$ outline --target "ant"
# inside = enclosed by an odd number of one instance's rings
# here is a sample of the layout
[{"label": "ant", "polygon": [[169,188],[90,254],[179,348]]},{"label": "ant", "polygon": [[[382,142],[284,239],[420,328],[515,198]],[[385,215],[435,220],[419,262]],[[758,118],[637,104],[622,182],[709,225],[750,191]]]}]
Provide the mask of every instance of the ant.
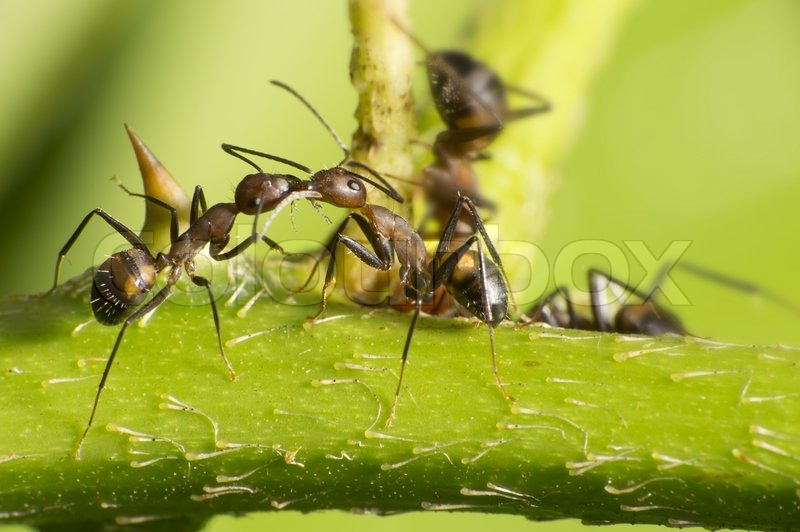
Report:
[{"label": "ant", "polygon": [[[470,164],[472,160],[488,157],[482,151],[494,140],[508,122],[547,112],[552,109],[551,103],[537,94],[505,84],[492,68],[461,51],[431,51],[411,32],[394,18],[394,25],[424,52],[430,90],[437,111],[447,128],[436,136],[432,149],[434,160],[422,170],[422,185],[428,207],[420,222],[418,232],[428,234],[424,230],[431,218],[437,220],[441,232],[454,209],[459,197],[468,196],[475,206],[494,212],[495,204],[480,194],[477,175]],[[527,97],[535,102],[533,106],[510,110],[507,98],[508,91]],[[466,237],[475,232],[473,218],[463,212],[455,233]]]},{"label": "ant", "polygon": [[[435,108],[448,129],[438,134],[435,142],[450,155],[468,159],[480,158],[482,150],[486,148],[503,129],[504,123],[547,112],[552,108],[551,103],[538,94],[516,87],[505,84],[491,68],[464,52],[455,50],[431,51],[413,34],[398,21],[393,19],[394,25],[424,52],[429,84]],[[508,108],[507,95],[508,91],[537,102],[533,106],[512,110]]]},{"label": "ant", "polygon": [[[399,285],[405,288],[406,296],[414,302],[414,309],[403,349],[399,378],[386,426],[392,425],[400,393],[408,355],[417,320],[424,303],[435,298],[438,290],[443,287],[463,308],[488,326],[493,370],[497,385],[506,399],[513,401],[502,382],[497,366],[494,336],[494,329],[506,318],[508,309],[508,293],[500,259],[487,234],[473,202],[463,195],[458,201],[445,227],[433,259],[429,261],[426,249],[421,236],[404,218],[380,206],[366,204],[359,212],[351,213],[342,223],[326,246],[331,256],[324,283],[321,308],[311,319],[316,319],[325,309],[328,289],[334,284],[335,260],[337,245],[342,244],[366,264],[381,271],[388,271],[393,267],[395,255],[399,264]],[[477,233],[462,241],[454,237],[463,209],[468,209],[492,259],[486,258]],[[372,249],[342,233],[351,218],[355,221],[371,245]],[[470,250],[477,243],[477,251]],[[451,251],[453,243],[459,244]]]},{"label": "ant", "polygon": [[[100,380],[89,419],[76,447],[75,458],[80,459],[82,445],[92,425],[103,389],[127,327],[132,323],[161,305],[168,297],[172,288],[184,270],[195,285],[206,289],[211,307],[220,354],[233,381],[237,376],[225,352],[221,338],[219,316],[209,280],[195,273],[194,257],[208,244],[211,259],[218,261],[231,259],[249,247],[256,239],[251,237],[226,252],[222,252],[228,243],[235,218],[240,211],[236,203],[219,203],[208,209],[202,188],[197,186],[192,197],[189,229],[178,235],[178,213],[173,206],[152,196],[132,192],[119,183],[121,188],[131,196],[139,197],[170,211],[170,247],[167,253],[154,254],[142,239],[124,224],[98,207],[86,215],[58,254],[53,287],[44,295],[52,293],[58,285],[60,271],[63,260],[90,220],[96,216],[102,219],[131,244],[131,248],[115,253],[103,262],[94,272],[91,293],[91,306],[96,320],[104,325],[122,324]],[[169,269],[165,285],[145,304],[145,299],[154,286],[157,275]],[[278,246],[271,239],[260,236],[269,246]],[[309,191],[305,196],[317,198],[318,194]]]},{"label": "ant", "polygon": [[[685,336],[695,336],[687,331],[678,317],[654,301],[653,294],[671,267],[662,269],[649,293],[642,292],[604,272],[596,269],[589,269],[588,276],[590,298],[591,318],[576,313],[567,288],[558,287],[535,306],[529,319],[534,323],[544,323],[555,327],[625,334],[637,334],[649,336],[659,336],[670,334]],[[682,262],[677,266],[694,274],[747,293],[760,295],[796,314],[800,314],[800,308],[793,302],[773,292],[764,289],[754,284],[721,274],[687,262]],[[608,289],[615,293],[615,297],[633,296],[640,301],[636,303],[621,303],[614,313],[611,306],[612,302],[607,299]]]},{"label": "ant", "polygon": [[[554,327],[626,334],[640,334],[650,336],[659,336],[669,334],[685,336],[689,334],[676,315],[657,304],[652,297],[652,292],[645,294],[608,274],[596,269],[590,269],[587,276],[590,294],[591,318],[576,313],[567,288],[558,287],[535,306],[529,318],[532,323],[544,323]],[[606,296],[608,289],[620,291],[618,298],[625,294],[635,296],[641,302],[621,304],[612,315],[612,309]]]},{"label": "ant", "polygon": [[[358,180],[364,177],[343,169],[340,164],[331,169],[313,173],[307,167],[261,152],[223,144],[225,151],[256,166],[239,152],[287,163],[312,175],[309,182],[294,182],[292,186],[313,189],[321,195],[320,201],[351,210],[350,214],[342,221],[325,246],[330,255],[323,286],[320,309],[308,319],[315,320],[325,311],[329,291],[335,283],[335,258],[338,245],[343,245],[369,266],[380,271],[389,271],[398,262],[400,284],[405,287],[407,296],[415,301],[415,309],[405,341],[398,384],[386,426],[392,424],[402,385],[403,376],[415,326],[424,302],[432,297],[438,288],[443,287],[465,308],[488,326],[494,374],[499,388],[507,400],[513,400],[502,383],[497,367],[494,340],[494,329],[507,315],[508,295],[499,255],[490,241],[473,201],[465,195],[459,198],[445,227],[434,258],[430,261],[422,238],[406,219],[381,206],[366,203],[366,192]],[[345,154],[346,162],[350,153],[333,130],[307,100],[284,83],[272,82],[288,91],[309,109],[334,137]],[[465,208],[474,220],[475,232],[463,242],[455,238],[456,227]],[[344,234],[349,221],[353,219],[367,239],[370,247]],[[482,235],[492,260],[485,257],[476,232]],[[393,189],[381,178],[386,187],[370,182],[392,198]],[[308,284],[319,266],[317,261],[309,276]],[[274,214],[261,230],[262,234],[266,232]],[[478,251],[470,251],[476,243]],[[450,250],[455,242],[459,246]],[[360,168],[370,169],[359,163]]]}]

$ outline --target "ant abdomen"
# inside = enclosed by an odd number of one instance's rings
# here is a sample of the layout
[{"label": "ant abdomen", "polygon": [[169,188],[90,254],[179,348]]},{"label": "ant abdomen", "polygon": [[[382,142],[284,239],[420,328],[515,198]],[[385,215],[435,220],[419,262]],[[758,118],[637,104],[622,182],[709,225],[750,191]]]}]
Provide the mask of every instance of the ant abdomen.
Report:
[{"label": "ant abdomen", "polygon": [[505,87],[495,73],[488,67],[465,53],[458,51],[443,51],[431,54],[428,63],[429,83],[437,111],[449,128],[460,128],[477,127],[497,124],[499,130],[503,125],[497,121],[502,121],[507,113],[507,104]]},{"label": "ant abdomen", "polygon": [[[471,251],[462,256],[447,283],[448,290],[455,299],[472,314],[482,321],[496,327],[507,317],[508,309],[508,295],[502,275],[498,268],[492,261],[485,257],[483,261],[484,271],[483,278],[479,266],[480,257],[477,252]],[[486,308],[486,301],[491,315],[487,315]]]},{"label": "ant abdomen", "polygon": [[131,312],[141,304],[155,283],[155,264],[151,256],[146,252],[136,247],[114,254],[101,264],[95,272],[91,292],[91,306],[96,320],[105,325],[115,325],[126,319]]}]

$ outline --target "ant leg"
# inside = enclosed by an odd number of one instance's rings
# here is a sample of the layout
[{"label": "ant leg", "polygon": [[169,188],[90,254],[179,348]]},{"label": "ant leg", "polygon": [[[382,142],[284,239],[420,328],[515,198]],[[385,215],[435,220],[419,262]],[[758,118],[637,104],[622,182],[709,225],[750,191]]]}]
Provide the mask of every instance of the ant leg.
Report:
[{"label": "ant leg", "polygon": [[513,121],[531,116],[548,112],[554,108],[551,102],[537,93],[514,86],[510,86],[506,85],[506,90],[535,101],[539,104],[538,105],[521,109],[509,111],[506,117],[506,121]]},{"label": "ant leg", "polygon": [[510,282],[499,255],[486,230],[482,220],[473,201],[468,196],[460,196],[457,201],[451,217],[446,225],[442,235],[442,240],[440,241],[439,252],[448,250],[450,242],[452,241],[462,208],[466,204],[473,219],[476,228],[481,235],[493,261],[499,270],[508,291],[512,306],[516,314],[521,314],[512,292],[508,290],[510,286]]},{"label": "ant leg", "polygon": [[77,444],[74,456],[76,460],[80,460],[82,445],[92,425],[95,416],[102,390],[103,390],[111,368],[126,329],[129,325],[157,307],[166,299],[172,286],[168,284],[162,289],[146,304],[135,312],[125,320],[118,334],[110,355],[108,359],[98,386],[90,416],[84,431],[81,436]]},{"label": "ant leg", "polygon": [[494,326],[492,322],[491,306],[489,299],[489,291],[485,288],[489,285],[486,273],[486,264],[482,246],[478,243],[478,251],[481,281],[483,288],[483,302],[485,315],[488,316],[487,325],[489,333],[490,345],[492,360],[492,367],[497,386],[507,400],[513,403],[515,400],[507,391],[503,383],[498,369],[494,336]]},{"label": "ant leg", "polygon": [[435,143],[446,145],[456,145],[490,136],[495,135],[501,132],[503,128],[502,123],[498,121],[496,125],[488,126],[475,127],[456,129],[448,129],[441,132],[436,136]]},{"label": "ant leg", "polygon": [[222,146],[223,151],[242,160],[254,168],[259,172],[263,172],[260,167],[242,154],[244,153],[264,158],[284,164],[309,174],[315,173],[305,166],[290,160],[255,150],[224,143]]},{"label": "ant leg", "polygon": [[390,410],[387,418],[385,424],[387,428],[392,426],[402,386],[403,378],[411,342],[415,328],[417,320],[420,314],[422,302],[421,299],[417,298],[414,313],[411,320],[407,334],[402,355],[400,372],[398,379],[398,383]]},{"label": "ant leg", "polygon": [[[197,185],[194,191],[191,204],[190,217],[190,226],[204,213],[208,210],[204,192],[201,186]],[[172,239],[173,243],[177,238],[177,234],[176,237]],[[197,210],[199,206],[200,210]]]},{"label": "ant leg", "polygon": [[142,250],[146,252],[150,255],[149,249],[144,241],[136,234],[121,222],[104,211],[100,208],[96,208],[85,216],[73,234],[59,252],[56,264],[54,280],[54,284],[50,290],[43,295],[47,295],[54,291],[58,284],[61,265],[66,255],[74,244],[90,220],[92,216],[97,215],[105,221],[134,247]]},{"label": "ant leg", "polygon": [[505,316],[494,316],[492,312],[492,306],[489,300],[489,291],[487,287],[490,285],[487,273],[487,264],[480,241],[477,235],[473,235],[445,258],[444,262],[439,262],[440,253],[434,258],[433,265],[434,270],[433,283],[433,291],[441,284],[447,284],[451,279],[456,266],[465,253],[475,244],[477,243],[478,263],[481,286],[481,301],[483,316],[476,316],[487,325],[489,330],[490,346],[492,357],[492,366],[498,388],[507,400],[514,402],[515,400],[507,391],[502,382],[497,365],[494,337],[494,330],[495,322],[499,323]]},{"label": "ant leg", "polygon": [[231,380],[236,382],[237,376],[225,352],[221,338],[220,322],[216,304],[211,289],[209,279],[194,274],[194,266],[187,265],[186,271],[193,283],[198,286],[205,288],[207,292],[212,311],[220,353],[229,373]]},{"label": "ant leg", "polygon": [[[335,282],[336,265],[335,261],[336,251],[340,243],[344,245],[362,261],[371,267],[383,271],[390,270],[393,264],[393,245],[389,240],[377,233],[370,222],[364,217],[357,213],[351,213],[341,224],[326,247],[330,253],[330,257],[323,286],[321,309],[309,319],[314,320],[323,313],[326,307],[329,289]],[[362,232],[368,239],[374,251],[371,250],[356,240],[342,234],[350,219],[356,220]],[[310,276],[303,289],[310,283]],[[316,270],[316,263],[312,275]]]},{"label": "ant leg", "polygon": [[575,320],[575,316],[574,309],[571,302],[568,297],[563,294],[567,292],[565,287],[557,286],[556,288],[540,300],[530,311],[530,315],[523,314],[523,320],[518,327],[530,326],[539,323],[544,323],[556,327],[564,327],[564,322],[560,319],[556,313],[557,310],[554,304],[555,299],[559,297],[566,301],[568,322],[567,327],[571,327]]},{"label": "ant leg", "polygon": [[[588,271],[588,280],[592,312],[597,330],[603,332],[609,332],[613,330],[613,321],[606,291],[609,285],[612,283],[623,288],[630,293],[636,293],[628,285],[620,282],[604,272],[593,268]],[[606,282],[601,282],[602,278]]]},{"label": "ant leg", "polygon": [[[121,189],[131,196],[142,198],[169,211],[171,216],[170,223],[170,237],[171,243],[178,239],[178,219],[177,210],[171,205],[162,200],[152,196],[133,192],[128,189],[119,179],[115,182]],[[194,207],[194,200],[192,204]]]},{"label": "ant leg", "polygon": [[[211,257],[215,260],[219,261],[231,259],[238,255],[245,250],[256,241],[258,234],[249,236],[249,237],[230,250],[224,253],[211,253]],[[262,236],[261,240],[267,244],[272,249],[277,249],[280,253],[285,254],[284,249],[277,243],[271,239],[265,236]]]}]

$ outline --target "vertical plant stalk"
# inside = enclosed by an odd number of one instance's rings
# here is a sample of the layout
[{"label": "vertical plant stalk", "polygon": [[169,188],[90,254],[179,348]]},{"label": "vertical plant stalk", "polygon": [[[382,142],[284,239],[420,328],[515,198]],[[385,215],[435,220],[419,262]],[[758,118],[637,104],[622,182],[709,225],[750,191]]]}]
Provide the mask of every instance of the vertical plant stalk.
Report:
[{"label": "vertical plant stalk", "polygon": [[[352,138],[352,156],[386,176],[404,197],[409,197],[407,185],[391,177],[410,178],[413,170],[410,148],[412,138],[416,131],[411,81],[415,66],[411,43],[396,27],[391,18],[404,23],[408,21],[408,0],[350,0],[349,13],[354,41],[350,69],[351,80],[358,97],[355,116],[359,125]],[[363,294],[366,288],[381,293],[395,273],[378,272],[365,267],[359,261],[342,253],[341,257],[345,259],[345,285],[349,294]],[[411,215],[409,204],[399,204],[377,191],[373,191],[369,198],[370,203],[386,207],[407,218]],[[353,226],[351,236],[363,240],[364,236]]]},{"label": "vertical plant stalk", "polygon": [[[352,139],[352,153],[354,158],[370,165],[380,172],[403,178],[409,178],[413,171],[410,150],[410,142],[416,130],[413,112],[413,99],[411,91],[411,80],[415,67],[414,55],[408,38],[396,29],[392,17],[402,23],[408,23],[408,0],[350,0],[350,17],[354,41],[350,67],[352,84],[358,96],[358,104],[355,114],[359,126]],[[392,205],[392,201],[377,194],[370,198],[374,203]],[[403,183],[397,182],[397,188],[403,189]]]}]

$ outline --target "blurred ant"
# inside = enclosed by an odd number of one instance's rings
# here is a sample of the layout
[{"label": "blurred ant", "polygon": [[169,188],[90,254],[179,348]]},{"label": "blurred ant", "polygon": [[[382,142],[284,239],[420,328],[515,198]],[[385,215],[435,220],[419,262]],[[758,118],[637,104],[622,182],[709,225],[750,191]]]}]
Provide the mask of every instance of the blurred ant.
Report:
[{"label": "blurred ant", "polygon": [[[596,269],[589,269],[588,276],[591,316],[587,317],[576,313],[567,288],[558,287],[535,306],[529,318],[532,323],[543,323],[555,327],[625,334],[637,334],[649,336],[659,336],[669,334],[684,336],[695,336],[686,330],[676,315],[655,302],[653,294],[672,266],[661,270],[649,293],[640,291],[606,273]],[[702,277],[747,293],[760,295],[796,314],[800,314],[800,306],[776,293],[764,289],[754,284],[721,274],[687,262],[674,265]],[[608,298],[609,290],[613,292],[616,300],[633,296],[639,301],[635,303],[622,302],[614,309]]]},{"label": "blurred ant", "polygon": [[[424,52],[429,84],[434,104],[441,118],[448,129],[438,134],[435,141],[451,156],[473,159],[480,157],[482,152],[502,130],[505,123],[549,111],[552,107],[551,103],[536,93],[505,84],[491,68],[462,51],[448,50],[432,52],[423,43],[397,20],[393,19],[394,25]],[[537,102],[533,106],[512,110],[508,108],[507,95],[508,91]]]},{"label": "blurred ant", "polygon": [[[504,84],[497,74],[488,66],[463,52],[450,50],[433,52],[397,20],[393,19],[394,25],[424,52],[430,90],[434,104],[447,129],[437,135],[432,146],[434,161],[422,170],[422,184],[428,208],[421,220],[418,231],[427,236],[432,234],[424,230],[431,219],[437,220],[441,232],[454,209],[459,197],[468,196],[476,206],[494,213],[496,206],[480,194],[478,179],[469,161],[486,157],[482,151],[496,138],[507,122],[547,112],[552,108],[551,103],[537,94]],[[519,94],[534,101],[535,105],[519,109],[509,110],[507,92]],[[471,217],[464,212],[457,226],[456,235],[468,236],[476,231]]]},{"label": "blurred ant", "polygon": [[[544,323],[554,327],[625,334],[638,334],[652,336],[671,334],[684,336],[689,335],[676,315],[657,304],[652,297],[653,292],[646,294],[600,270],[590,268],[588,276],[591,316],[589,317],[576,313],[568,289],[562,286],[558,287],[535,306],[529,317],[532,323]],[[633,296],[639,299],[638,303],[623,303],[618,306],[615,313],[607,296],[609,289],[616,292],[615,297]]]},{"label": "blurred ant", "polygon": [[[132,323],[161,305],[168,297],[172,288],[184,270],[195,285],[206,289],[212,310],[219,351],[232,380],[236,380],[236,374],[225,352],[221,338],[219,316],[209,280],[195,273],[194,257],[208,244],[211,258],[218,261],[230,259],[240,253],[256,240],[251,237],[229,251],[223,252],[230,239],[230,232],[239,210],[235,203],[219,203],[208,209],[202,188],[196,186],[191,205],[189,229],[178,235],[178,214],[174,207],[152,196],[130,192],[124,185],[118,183],[129,195],[141,198],[170,211],[170,247],[167,253],[154,254],[143,240],[124,224],[98,207],[87,214],[58,254],[53,287],[46,294],[52,293],[58,285],[61,265],[67,254],[93,216],[98,216],[130,243],[132,247],[113,254],[95,270],[91,291],[91,306],[96,320],[105,325],[122,324],[100,380],[88,422],[76,448],[75,457],[80,459],[82,445],[92,425],[102,391],[126,329]],[[170,269],[165,285],[152,299],[143,304],[147,295],[153,288],[158,274],[166,269]],[[277,245],[266,237],[262,239],[271,246]]]}]

